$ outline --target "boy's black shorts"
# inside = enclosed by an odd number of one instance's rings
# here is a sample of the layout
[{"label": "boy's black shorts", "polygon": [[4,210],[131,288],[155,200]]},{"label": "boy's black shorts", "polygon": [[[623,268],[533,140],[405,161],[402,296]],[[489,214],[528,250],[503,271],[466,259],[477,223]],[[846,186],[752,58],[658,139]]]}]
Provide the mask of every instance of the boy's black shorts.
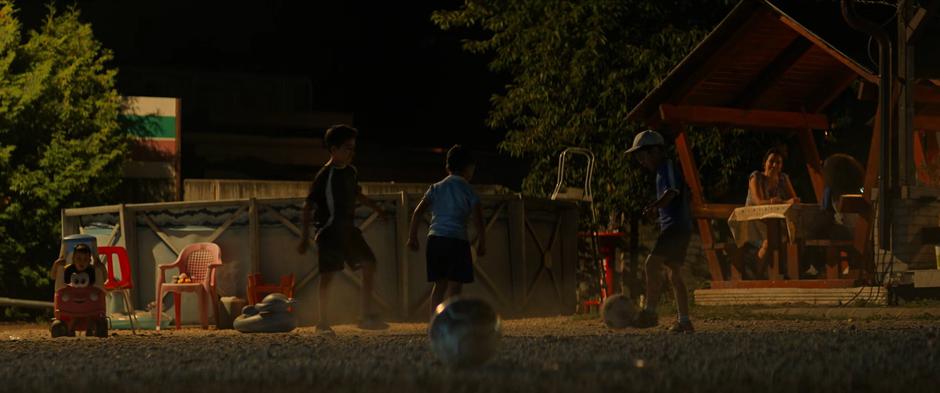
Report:
[{"label": "boy's black shorts", "polygon": [[426,252],[428,282],[433,282],[445,280],[463,283],[472,283],[474,279],[470,244],[466,240],[436,236],[428,236]]},{"label": "boy's black shorts", "polygon": [[671,264],[682,264],[685,262],[687,251],[691,236],[691,231],[687,230],[677,225],[666,229],[660,233],[650,254],[664,259],[664,263]]},{"label": "boy's black shorts", "polygon": [[317,238],[319,272],[323,273],[339,271],[343,269],[344,263],[354,270],[359,269],[363,263],[375,263],[376,259],[373,252],[364,239],[361,230],[354,226],[348,227],[330,227],[322,231]]}]

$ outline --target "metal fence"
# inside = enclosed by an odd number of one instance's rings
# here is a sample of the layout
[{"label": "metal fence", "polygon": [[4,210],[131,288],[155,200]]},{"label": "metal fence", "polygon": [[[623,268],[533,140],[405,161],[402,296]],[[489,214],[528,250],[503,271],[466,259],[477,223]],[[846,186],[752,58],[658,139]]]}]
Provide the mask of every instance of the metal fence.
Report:
[{"label": "metal fence", "polygon": [[[218,272],[219,295],[245,297],[248,273],[260,272],[267,282],[276,282],[282,274],[294,274],[296,278],[295,296],[298,300],[297,312],[302,325],[314,324],[317,316],[317,259],[315,245],[303,256],[296,251],[300,233],[299,224],[303,198],[256,199],[116,205],[63,210],[62,236],[78,233],[96,235],[99,245],[119,245],[127,248],[131,261],[135,286],[133,296],[134,305],[139,309],[155,299],[156,265],[172,262],[186,245],[197,242],[213,242],[221,246],[224,265]],[[575,204],[507,195],[482,197],[487,233],[487,254],[481,258],[474,255],[475,282],[465,287],[465,294],[486,298],[502,315],[509,317],[569,314],[575,311],[578,213]],[[431,285],[426,281],[424,250],[413,252],[405,246],[411,212],[420,199],[420,194],[399,194],[371,195],[390,215],[383,221],[368,208],[357,209],[356,222],[378,259],[375,299],[381,312],[391,320],[423,320],[427,318]],[[359,274],[346,269],[335,279],[330,308],[331,318],[339,322],[355,321],[359,316],[361,278]],[[197,302],[186,293],[183,300],[183,323],[195,323]],[[475,250],[476,230],[471,224],[470,236]],[[419,233],[426,234],[427,220],[419,227]]]}]

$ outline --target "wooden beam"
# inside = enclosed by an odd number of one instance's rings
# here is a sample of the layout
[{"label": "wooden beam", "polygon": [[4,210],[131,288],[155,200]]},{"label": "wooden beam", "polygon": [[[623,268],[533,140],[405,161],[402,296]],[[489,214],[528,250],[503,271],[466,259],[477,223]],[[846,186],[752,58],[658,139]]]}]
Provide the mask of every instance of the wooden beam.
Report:
[{"label": "wooden beam", "polygon": [[[914,85],[914,100],[916,104],[931,104],[936,105],[940,104],[940,88],[934,86],[924,85]],[[857,98],[861,101],[877,101],[877,86],[869,83],[863,83],[860,90]]]},{"label": "wooden beam", "polygon": [[762,72],[747,85],[740,96],[729,102],[726,106],[731,107],[749,108],[753,107],[754,103],[779,81],[781,77],[807,53],[813,44],[800,36],[796,36],[787,47],[782,50],[762,71]]},{"label": "wooden beam", "polygon": [[797,22],[791,19],[787,15],[779,14],[778,19],[802,36],[824,51],[854,72],[865,79],[873,83],[877,84],[879,79],[877,75],[863,68],[844,54],[833,47]]},{"label": "wooden beam", "polygon": [[260,239],[261,235],[259,205],[254,198],[250,198],[248,207],[249,221],[249,241],[250,259],[251,273],[261,273],[261,252],[260,247],[261,243]]},{"label": "wooden beam", "polygon": [[669,104],[660,104],[660,116],[665,122],[675,124],[702,125],[726,125],[746,128],[750,127],[784,129],[829,129],[829,124],[827,117],[819,114],[762,110],[745,110],[732,108],[703,106],[677,106]]},{"label": "wooden beam", "polygon": [[822,172],[822,162],[818,152],[814,137],[811,130],[807,129],[802,129],[797,131],[800,144],[806,159],[806,165],[813,187],[817,203],[823,204],[823,199],[825,184],[824,178]]},{"label": "wooden beam", "polygon": [[915,115],[914,120],[914,129],[921,130],[940,131],[940,115]]},{"label": "wooden beam", "polygon": [[765,24],[770,14],[765,10],[761,8],[754,12],[752,16],[727,38],[715,52],[689,76],[685,78],[682,82],[669,96],[668,102],[680,102],[704,80],[709,75],[714,71],[721,67],[729,58],[733,58],[733,53],[739,39],[749,33],[755,27]]},{"label": "wooden beam", "polygon": [[914,85],[914,99],[915,103],[920,104],[931,104],[940,105],[940,87],[936,87],[924,85]]},{"label": "wooden beam", "polygon": [[744,205],[732,204],[700,204],[693,207],[692,211],[694,218],[702,218],[727,220],[735,209]]},{"label": "wooden beam", "polygon": [[[807,111],[811,113],[817,113],[822,111],[859,77],[856,73],[847,70],[841,78],[834,78],[832,83],[825,85],[812,94],[814,99],[807,104]],[[867,83],[862,85],[868,85]]]},{"label": "wooden beam", "polygon": [[854,279],[845,279],[825,280],[813,279],[811,280],[753,280],[717,282],[712,283],[712,289],[755,288],[847,288],[856,286]]},{"label": "wooden beam", "polygon": [[684,126],[680,126],[678,132],[675,142],[676,151],[678,155],[685,180],[690,189],[693,205],[705,205],[703,189],[693,154],[687,138],[687,132]]},{"label": "wooden beam", "polygon": [[910,45],[917,41],[923,33],[925,29],[925,26],[929,25],[928,20],[937,13],[938,9],[940,9],[940,0],[927,1],[924,7],[917,7],[917,9],[909,19],[909,24],[905,27],[907,44]]},{"label": "wooden beam", "polygon": [[[686,125],[679,124],[677,137],[675,141],[675,147],[679,157],[685,180],[690,189],[693,209],[695,209],[705,205],[704,192],[691,148],[688,142]],[[703,249],[707,260],[711,277],[713,282],[725,281],[717,254],[713,247],[715,241],[710,221],[709,219],[701,218],[697,218],[697,222]]]}]

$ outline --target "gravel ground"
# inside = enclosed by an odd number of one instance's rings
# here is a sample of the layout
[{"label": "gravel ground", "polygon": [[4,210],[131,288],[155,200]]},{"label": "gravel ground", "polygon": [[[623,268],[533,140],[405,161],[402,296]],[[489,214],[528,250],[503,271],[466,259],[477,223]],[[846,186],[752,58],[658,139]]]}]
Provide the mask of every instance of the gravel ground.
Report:
[{"label": "gravel ground", "polygon": [[934,320],[696,320],[697,334],[671,336],[662,328],[609,330],[595,320],[559,317],[504,321],[502,347],[498,355],[482,367],[469,370],[448,370],[430,354],[425,324],[395,324],[386,332],[363,332],[351,326],[338,326],[335,338],[315,335],[311,327],[284,334],[242,334],[229,330],[187,329],[135,335],[122,330],[106,339],[80,337],[51,339],[46,325],[0,325],[0,392],[98,391],[111,392],[201,391],[230,393],[275,391],[320,392],[589,392],[632,391],[677,392],[856,392],[873,391],[936,392],[940,377],[940,321]]}]

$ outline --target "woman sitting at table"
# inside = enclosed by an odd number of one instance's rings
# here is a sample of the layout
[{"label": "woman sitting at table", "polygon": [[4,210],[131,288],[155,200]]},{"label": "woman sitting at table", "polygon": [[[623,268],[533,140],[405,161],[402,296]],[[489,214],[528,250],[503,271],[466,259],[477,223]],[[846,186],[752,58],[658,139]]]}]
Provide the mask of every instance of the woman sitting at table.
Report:
[{"label": "woman sitting at table", "polygon": [[746,200],[746,206],[788,203],[799,203],[800,199],[795,196],[795,192],[788,176],[782,171],[783,167],[783,152],[778,148],[770,148],[764,156],[763,165],[763,171],[755,171],[750,175],[749,182],[749,187]]},{"label": "woman sitting at table", "polygon": [[[780,149],[775,147],[768,150],[764,157],[763,164],[763,171],[754,171],[749,177],[749,187],[746,199],[746,206],[758,205],[781,204],[785,203],[792,204],[800,202],[787,175],[782,171],[784,155]],[[762,239],[757,254],[759,275],[765,275],[765,257],[768,251],[768,242],[766,236],[766,227],[759,224],[757,232],[761,234]]]}]

